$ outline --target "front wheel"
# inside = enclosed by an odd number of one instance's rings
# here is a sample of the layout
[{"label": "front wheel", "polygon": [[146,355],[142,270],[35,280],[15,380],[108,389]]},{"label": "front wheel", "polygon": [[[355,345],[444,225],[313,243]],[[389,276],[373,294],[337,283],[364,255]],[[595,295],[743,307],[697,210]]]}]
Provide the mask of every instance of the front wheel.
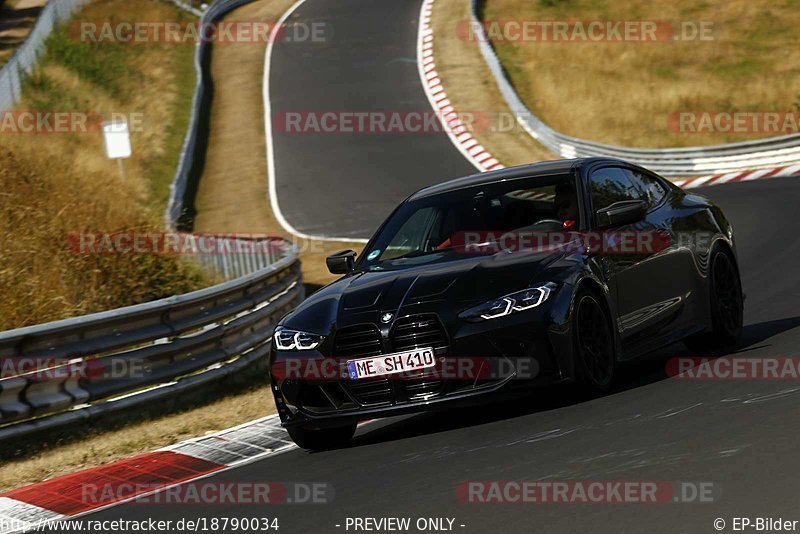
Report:
[{"label": "front wheel", "polygon": [[355,433],[356,427],[356,423],[344,426],[326,429],[309,429],[301,427],[291,427],[287,429],[288,432],[293,441],[301,448],[312,450],[329,450],[347,446]]},{"label": "front wheel", "polygon": [[616,355],[614,338],[609,317],[601,303],[593,293],[582,290],[577,294],[573,317],[574,349],[576,372],[576,378],[581,385],[592,391],[604,391],[609,387],[613,379],[616,365]]},{"label": "front wheel", "polygon": [[733,345],[739,340],[743,326],[743,298],[740,277],[735,261],[729,252],[722,250],[718,250],[713,253],[709,280],[711,301],[710,306],[712,331],[688,338],[685,342],[690,350],[699,352],[718,347]]}]

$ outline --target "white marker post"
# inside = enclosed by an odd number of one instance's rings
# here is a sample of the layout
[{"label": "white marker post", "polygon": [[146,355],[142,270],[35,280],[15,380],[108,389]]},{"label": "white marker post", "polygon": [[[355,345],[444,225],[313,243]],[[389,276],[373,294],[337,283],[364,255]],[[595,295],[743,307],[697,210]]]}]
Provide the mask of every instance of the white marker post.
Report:
[{"label": "white marker post", "polygon": [[122,160],[132,156],[132,148],[128,123],[124,120],[116,120],[114,121],[104,122],[102,125],[106,155],[108,159],[117,159],[120,176],[124,181],[125,177],[123,164]]}]

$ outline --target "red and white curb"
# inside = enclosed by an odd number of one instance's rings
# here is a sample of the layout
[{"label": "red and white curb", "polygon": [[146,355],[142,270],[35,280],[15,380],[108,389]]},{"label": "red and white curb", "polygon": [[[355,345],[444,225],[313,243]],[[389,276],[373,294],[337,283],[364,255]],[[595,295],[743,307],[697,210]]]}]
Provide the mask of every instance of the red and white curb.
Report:
[{"label": "red and white curb", "polygon": [[702,176],[685,180],[675,181],[674,183],[685,189],[732,183],[736,183],[773,178],[786,177],[795,177],[800,176],[800,165],[788,166],[764,169],[738,171],[713,175]]},{"label": "red and white curb", "polygon": [[447,96],[436,68],[433,49],[434,43],[434,34],[431,24],[432,11],[435,0],[423,0],[419,22],[418,45],[417,51],[419,72],[422,85],[430,103],[433,108],[441,118],[448,136],[459,151],[480,171],[488,171],[506,168],[482,146],[472,135],[459,117]]},{"label": "red and white curb", "polygon": [[[193,439],[152,452],[23,487],[0,495],[0,533],[22,532],[34,529],[46,523],[82,515],[163,491],[170,487],[249,463],[296,448],[281,425],[278,416],[272,415],[210,435]],[[98,497],[87,502],[85,495],[87,486],[104,488]]]}]

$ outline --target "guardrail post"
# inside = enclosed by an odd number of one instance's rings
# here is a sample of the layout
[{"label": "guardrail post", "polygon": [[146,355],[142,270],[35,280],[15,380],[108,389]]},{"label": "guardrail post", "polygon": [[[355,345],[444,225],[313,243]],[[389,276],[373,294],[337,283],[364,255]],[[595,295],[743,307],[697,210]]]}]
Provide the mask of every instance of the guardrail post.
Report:
[{"label": "guardrail post", "polygon": [[9,75],[10,90],[12,105],[16,105],[19,101],[21,97],[21,88],[19,82],[19,71],[17,65],[15,61],[15,64],[10,66]]},{"label": "guardrail post", "polygon": [[[74,400],[72,396],[64,390],[64,386],[69,377],[60,375],[58,368],[37,372],[28,379],[28,386],[23,393],[23,398],[33,409],[34,414],[41,413],[50,412],[68,408],[74,404]],[[88,393],[83,398],[83,400],[88,399]]]},{"label": "guardrail post", "polygon": [[22,402],[21,397],[22,392],[28,384],[26,379],[22,377],[5,378],[0,380],[0,422],[11,420],[19,419],[27,415],[31,410],[30,406]]}]

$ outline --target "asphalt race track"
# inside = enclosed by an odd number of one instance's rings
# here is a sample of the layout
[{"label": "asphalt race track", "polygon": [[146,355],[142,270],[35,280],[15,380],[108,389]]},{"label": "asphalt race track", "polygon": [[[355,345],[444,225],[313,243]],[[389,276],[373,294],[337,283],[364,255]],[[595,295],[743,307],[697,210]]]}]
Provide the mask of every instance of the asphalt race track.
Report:
[{"label": "asphalt race track", "polygon": [[[397,112],[404,118],[409,113],[433,113],[419,79],[416,58],[417,32],[421,0],[337,0],[334,8],[330,0],[309,0],[302,4],[286,22],[307,27],[322,23],[325,39],[320,42],[277,42],[272,51],[270,81],[276,190],[281,213],[296,230],[309,235],[367,238],[400,201],[421,187],[476,172],[443,132],[413,133],[380,133],[380,128],[368,128],[369,133],[347,133],[345,125],[339,131],[323,133],[312,125],[306,128],[308,113],[317,119],[324,112],[379,112],[384,116]],[[303,113],[300,131],[286,122],[287,113]],[[347,199],[340,203],[331,199]]]},{"label": "asphalt race track", "polygon": [[[797,439],[800,428],[800,383],[789,381],[688,381],[665,378],[666,359],[687,354],[681,344],[638,363],[624,367],[618,389],[602,398],[584,399],[565,388],[538,391],[523,405],[498,405],[476,410],[387,421],[362,427],[351,448],[313,454],[298,449],[218,475],[214,480],[249,482],[280,481],[329,482],[336,490],[332,504],[263,506],[173,506],[132,503],[90,515],[90,519],[262,516],[279,517],[282,532],[341,532],[347,517],[455,517],[459,532],[519,531],[576,532],[713,532],[713,519],[740,516],[787,517],[796,512],[799,489]],[[723,206],[736,230],[744,288],[747,295],[744,339],[736,354],[757,357],[796,355],[800,334],[798,266],[800,247],[796,234],[796,200],[800,194],[800,181],[790,178],[712,187],[702,191]],[[464,504],[456,498],[456,485],[466,480],[534,480],[539,479],[629,480],[713,482],[719,490],[718,502],[685,504]],[[757,214],[771,213],[770,220]]]}]

